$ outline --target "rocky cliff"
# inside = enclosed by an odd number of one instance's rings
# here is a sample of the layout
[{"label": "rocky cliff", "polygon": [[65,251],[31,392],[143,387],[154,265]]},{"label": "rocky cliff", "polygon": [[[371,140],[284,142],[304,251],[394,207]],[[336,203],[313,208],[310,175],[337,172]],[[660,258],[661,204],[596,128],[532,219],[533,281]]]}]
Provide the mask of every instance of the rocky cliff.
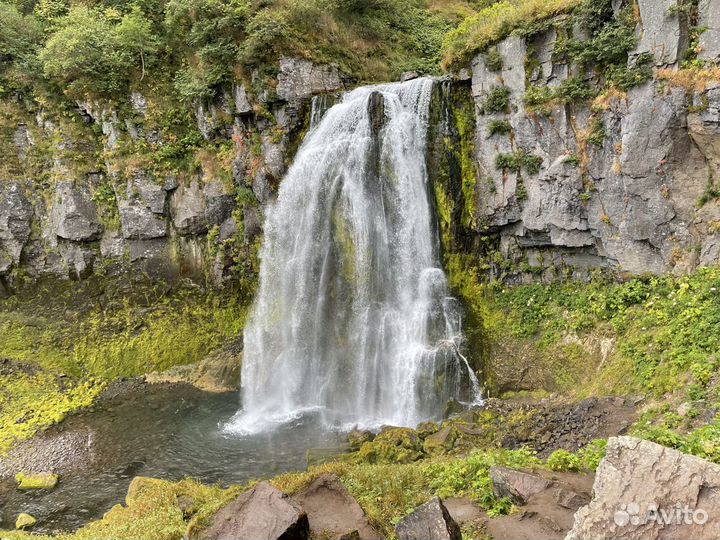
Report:
[{"label": "rocky cliff", "polygon": [[[720,122],[720,85],[702,78],[701,72],[711,72],[719,58],[718,17],[720,3],[714,0],[701,1],[694,21],[673,1],[639,0],[635,5],[635,46],[629,51],[628,72],[645,71],[647,80],[622,90],[606,83],[607,76],[594,65],[575,61],[568,51],[568,41],[598,39],[560,19],[531,36],[513,35],[473,60],[471,68],[458,72],[456,85],[469,84],[475,104],[474,170],[473,215],[463,234],[483,251],[499,253],[510,272],[530,279],[551,278],[561,273],[584,275],[591,269],[600,268],[632,274],[686,273],[698,266],[715,264],[720,256],[720,205],[717,199]],[[573,94],[573,85],[605,85],[605,90],[592,100]],[[620,17],[628,2],[612,2],[616,17]],[[687,69],[689,55],[701,69]]]},{"label": "rocky cliff", "polygon": [[[615,57],[613,75],[600,68],[603,48],[593,60],[590,45],[602,40],[604,30],[583,27],[576,18],[561,16],[505,38],[438,85],[433,113],[436,123],[428,158],[436,186],[438,212],[446,249],[482,257],[493,276],[529,281],[566,275],[585,276],[594,268],[629,274],[687,272],[720,259],[720,206],[715,176],[720,159],[720,85],[716,66],[720,58],[720,1],[704,0],[697,5],[675,0],[626,2],[612,1],[613,23],[631,16],[631,49],[624,52],[621,74]],[[271,199],[312,117],[331,104],[335,94],[353,83],[335,67],[283,57],[271,85],[238,81],[209,100],[196,101],[192,111],[168,108],[153,90],[132,92],[124,102],[88,100],[63,109],[16,97],[6,100],[3,111],[5,169],[14,171],[0,182],[0,281],[6,291],[24,279],[51,275],[71,279],[134,267],[167,276],[192,275],[216,282],[252,275],[264,207]],[[196,150],[190,166],[175,170],[144,159],[149,149],[154,157],[172,158],[188,146]]]}]

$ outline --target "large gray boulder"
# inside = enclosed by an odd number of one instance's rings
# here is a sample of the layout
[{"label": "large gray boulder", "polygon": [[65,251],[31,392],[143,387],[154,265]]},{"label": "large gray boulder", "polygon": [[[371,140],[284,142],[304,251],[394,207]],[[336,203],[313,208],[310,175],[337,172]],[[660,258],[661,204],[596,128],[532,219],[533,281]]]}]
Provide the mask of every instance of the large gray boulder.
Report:
[{"label": "large gray boulder", "polygon": [[720,520],[716,514],[720,504],[720,466],[696,457],[646,441],[630,437],[609,438],[606,456],[597,470],[592,501],[576,513],[574,526],[565,540],[606,539],[720,539]]},{"label": "large gray boulder", "polygon": [[81,185],[66,181],[56,184],[56,193],[51,214],[51,221],[56,235],[60,238],[77,242],[92,241],[99,239],[102,233],[103,228],[98,218],[97,210],[87,186]]},{"label": "large gray boulder", "polygon": [[309,538],[309,527],[307,515],[301,508],[284,494],[266,482],[262,482],[219,511],[214,517],[210,526],[201,534],[201,538],[207,540],[235,540],[242,539],[265,540],[305,540]]},{"label": "large gray boulder", "polygon": [[442,502],[437,496],[415,509],[412,513],[401,520],[396,527],[396,535],[399,540],[462,540],[460,528],[450,515]]},{"label": "large gray boulder", "polygon": [[0,181],[0,273],[4,273],[19,262],[21,253],[31,234],[31,224],[33,216],[33,208],[24,193],[22,185],[18,183]]},{"label": "large gray boulder", "polygon": [[279,99],[286,101],[292,101],[307,98],[315,94],[343,89],[345,85],[342,77],[337,68],[327,65],[318,65],[303,59],[285,57],[280,60],[280,72],[278,76],[277,94]]},{"label": "large gray boulder", "polygon": [[293,497],[293,500],[307,512],[310,528],[314,536],[318,537],[330,535],[334,537],[340,537],[357,532],[357,538],[361,540],[372,540],[382,538],[372,527],[364,511],[335,475],[323,475],[318,478],[303,492]]}]

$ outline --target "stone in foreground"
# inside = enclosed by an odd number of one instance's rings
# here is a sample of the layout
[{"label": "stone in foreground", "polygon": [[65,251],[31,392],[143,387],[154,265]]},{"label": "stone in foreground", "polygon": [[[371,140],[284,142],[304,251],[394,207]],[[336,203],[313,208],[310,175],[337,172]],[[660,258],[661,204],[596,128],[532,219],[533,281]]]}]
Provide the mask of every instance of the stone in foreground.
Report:
[{"label": "stone in foreground", "polygon": [[309,536],[309,525],[306,513],[284,494],[266,482],[262,482],[219,511],[214,517],[210,526],[201,533],[201,538],[207,540],[233,540],[242,539],[265,540],[307,540]]},{"label": "stone in foreground", "polygon": [[21,472],[16,475],[15,478],[18,484],[18,489],[22,490],[45,489],[54,489],[58,483],[59,477],[57,474],[46,472],[34,474],[26,474]]},{"label": "stone in foreground", "polygon": [[416,508],[413,512],[398,523],[395,532],[399,540],[462,540],[460,528],[452,518],[440,499],[436,497]]},{"label": "stone in foreground", "polygon": [[364,511],[335,475],[328,474],[320,476],[303,492],[293,497],[294,502],[304,509],[307,514],[311,531],[315,537],[344,537],[351,538],[354,532],[359,540],[370,540],[379,539],[380,535],[372,528]]},{"label": "stone in foreground", "polygon": [[643,538],[685,540],[720,539],[720,516],[716,513],[720,505],[720,466],[650,442],[630,437],[609,438],[606,455],[597,470],[592,501],[576,513],[574,526],[566,540],[597,539],[632,539]]},{"label": "stone in foreground", "polygon": [[20,530],[28,528],[34,526],[38,521],[31,515],[26,513],[22,513],[18,515],[15,525],[16,529]]},{"label": "stone in foreground", "polygon": [[495,466],[490,468],[490,476],[492,480],[494,493],[499,498],[509,497],[516,505],[525,505],[530,497],[547,489],[552,485],[551,481],[534,474],[529,473],[500,466]]}]

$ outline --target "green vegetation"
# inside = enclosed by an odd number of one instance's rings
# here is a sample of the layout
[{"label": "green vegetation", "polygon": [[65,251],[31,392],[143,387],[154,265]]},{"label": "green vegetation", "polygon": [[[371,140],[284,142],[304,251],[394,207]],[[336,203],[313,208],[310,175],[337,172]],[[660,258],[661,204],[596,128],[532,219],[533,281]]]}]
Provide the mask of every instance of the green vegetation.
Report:
[{"label": "green vegetation", "polygon": [[510,102],[510,89],[503,86],[498,86],[491,89],[488,93],[481,108],[483,114],[501,113],[505,113],[509,112]]},{"label": "green vegetation", "polygon": [[[95,278],[82,284],[53,282],[0,302],[0,358],[8,358],[10,369],[0,372],[0,381],[5,391],[0,396],[0,455],[15,442],[29,438],[38,430],[58,422],[73,411],[90,405],[109,381],[196,362],[241,333],[249,300],[243,291],[219,294],[201,293],[190,287],[171,288],[163,283],[126,282]],[[91,305],[82,299],[95,298]]]},{"label": "green vegetation", "polygon": [[570,11],[575,7],[580,4],[580,0],[501,0],[480,11],[475,15],[469,17],[456,29],[450,32],[445,39],[443,47],[444,51],[443,66],[449,69],[457,68],[469,64],[472,57],[509,36],[512,32]]},{"label": "green vegetation", "polygon": [[487,137],[489,138],[495,135],[506,135],[512,133],[512,128],[510,122],[507,120],[493,120],[488,123],[487,132]]},{"label": "green vegetation", "polygon": [[497,155],[496,162],[496,167],[501,170],[520,174],[523,169],[532,176],[540,171],[543,161],[541,157],[532,155],[521,150],[513,153],[501,153]]},{"label": "green vegetation", "polygon": [[[529,449],[475,451],[464,457],[449,458],[436,458],[410,463],[394,463],[380,464],[333,462],[314,467],[305,472],[284,474],[273,479],[269,482],[290,496],[309,486],[315,479],[324,474],[336,474],[364,509],[371,523],[386,538],[394,537],[394,525],[415,508],[436,495],[444,498],[468,496],[486,509],[491,517],[509,513],[513,507],[509,499],[499,499],[494,495],[489,474],[490,466],[501,465],[516,468],[546,469],[550,468]],[[217,486],[205,486],[188,479],[177,483],[139,477],[131,484],[125,506],[116,505],[100,520],[90,523],[73,534],[54,537],[59,539],[80,540],[96,538],[112,538],[118,540],[141,538],[170,540],[179,539],[206,526],[211,515],[254,484],[223,489]],[[30,537],[24,532],[3,532],[3,538],[22,539]],[[192,507],[183,512],[177,503],[180,498],[193,500]]]}]

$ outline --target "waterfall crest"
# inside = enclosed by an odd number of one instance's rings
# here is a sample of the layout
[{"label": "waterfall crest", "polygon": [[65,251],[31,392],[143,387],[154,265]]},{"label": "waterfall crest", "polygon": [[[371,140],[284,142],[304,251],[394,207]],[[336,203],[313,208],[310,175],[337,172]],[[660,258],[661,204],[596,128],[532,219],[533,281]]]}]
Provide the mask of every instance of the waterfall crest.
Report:
[{"label": "waterfall crest", "polygon": [[440,263],[439,242],[430,198],[425,156],[432,79],[424,78],[402,83],[360,88],[346,94],[340,102],[323,113],[313,111],[313,125],[280,187],[277,200],[267,210],[261,254],[260,288],[245,334],[244,362],[242,368],[242,409],[225,428],[232,432],[255,432],[315,410],[329,424],[375,427],[384,424],[409,426],[441,416],[447,400],[474,401],[481,397],[478,381],[459,350],[462,338],[460,306],[448,293],[447,280]]}]

